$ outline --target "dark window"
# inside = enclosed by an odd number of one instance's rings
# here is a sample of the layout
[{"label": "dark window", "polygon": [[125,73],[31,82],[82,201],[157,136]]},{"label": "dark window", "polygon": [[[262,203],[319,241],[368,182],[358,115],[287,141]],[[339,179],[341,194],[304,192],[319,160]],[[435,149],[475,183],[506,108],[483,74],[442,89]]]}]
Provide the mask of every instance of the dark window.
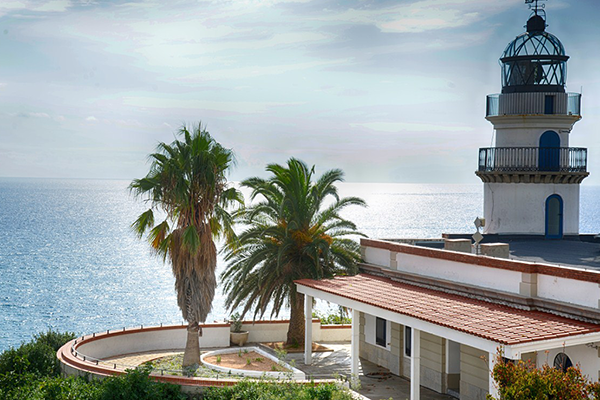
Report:
[{"label": "dark window", "polygon": [[545,114],[554,114],[554,96],[550,95],[546,95],[545,98]]},{"label": "dark window", "polygon": [[376,344],[381,346],[386,347],[387,342],[386,335],[387,321],[384,319],[377,317],[376,318]]},{"label": "dark window", "polygon": [[564,353],[558,353],[555,358],[554,361],[554,367],[559,370],[566,372],[568,368],[573,366],[573,365],[569,357]]},{"label": "dark window", "polygon": [[411,337],[412,335],[411,328],[407,326],[405,328],[405,335],[404,339],[405,347],[405,355],[409,357],[411,357]]}]

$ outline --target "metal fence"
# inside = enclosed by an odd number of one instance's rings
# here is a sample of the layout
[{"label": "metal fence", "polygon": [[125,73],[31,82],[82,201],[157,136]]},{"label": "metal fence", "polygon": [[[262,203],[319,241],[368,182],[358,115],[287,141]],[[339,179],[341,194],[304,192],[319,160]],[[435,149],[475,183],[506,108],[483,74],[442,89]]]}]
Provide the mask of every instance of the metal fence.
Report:
[{"label": "metal fence", "polygon": [[587,148],[569,148],[563,147],[559,148],[541,147],[495,147],[493,148],[479,148],[479,166],[478,170],[482,172],[528,172],[547,171],[566,172],[587,172]]}]

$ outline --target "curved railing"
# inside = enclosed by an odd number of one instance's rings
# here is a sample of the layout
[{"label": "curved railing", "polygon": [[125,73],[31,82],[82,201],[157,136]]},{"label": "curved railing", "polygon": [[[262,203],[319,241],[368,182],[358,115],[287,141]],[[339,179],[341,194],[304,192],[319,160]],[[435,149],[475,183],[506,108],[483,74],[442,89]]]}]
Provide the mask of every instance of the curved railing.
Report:
[{"label": "curved railing", "polygon": [[559,148],[537,147],[495,147],[491,148],[479,148],[479,161],[478,172],[587,172],[587,148],[569,148],[563,147]]},{"label": "curved railing", "polygon": [[[502,97],[503,106],[500,105],[502,96],[506,96],[505,94],[492,94],[487,96],[486,103],[486,117],[504,115],[537,114],[566,115],[570,115],[581,116],[581,93],[566,93],[558,94],[548,97],[561,96],[567,97],[560,97],[560,101],[552,102],[551,106],[545,105],[546,97],[545,93],[515,93],[507,95],[511,97]],[[527,113],[522,112],[523,109],[532,111]]]}]

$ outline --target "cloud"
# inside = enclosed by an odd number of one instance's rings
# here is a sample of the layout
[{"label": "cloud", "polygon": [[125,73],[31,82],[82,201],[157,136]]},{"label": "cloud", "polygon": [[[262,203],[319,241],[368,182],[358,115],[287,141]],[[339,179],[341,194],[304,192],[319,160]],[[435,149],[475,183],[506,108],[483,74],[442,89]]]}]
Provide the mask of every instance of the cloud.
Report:
[{"label": "cloud", "polygon": [[50,118],[50,115],[44,112],[23,112],[16,114],[20,117],[27,118]]},{"label": "cloud", "polygon": [[467,126],[456,126],[442,125],[419,123],[397,122],[370,122],[366,123],[350,123],[350,127],[363,127],[374,131],[394,133],[403,131],[412,132],[427,132],[436,131],[459,132],[472,131],[474,128]]},{"label": "cloud", "polygon": [[256,65],[251,65],[234,68],[230,68],[207,70],[200,73],[191,74],[176,79],[183,82],[199,82],[236,79],[235,80],[282,74],[293,71],[305,70],[317,67],[327,67],[346,63],[350,60],[344,59],[339,59],[328,61],[311,61],[303,63],[271,65],[262,66]]},{"label": "cloud", "polygon": [[230,102],[187,99],[168,99],[153,97],[133,96],[123,98],[123,103],[130,106],[159,109],[178,109],[209,110],[245,114],[264,113],[269,109],[278,107],[302,104],[302,103],[257,102],[246,102],[234,101]]},{"label": "cloud", "polygon": [[71,1],[67,0],[3,0],[0,4],[0,16],[15,12],[31,11],[32,12],[66,12],[72,5]]},{"label": "cloud", "polygon": [[382,32],[403,33],[419,33],[434,30],[463,27],[482,19],[482,15],[489,17],[496,13],[504,11],[515,5],[521,0],[507,0],[498,2],[475,0],[422,0],[409,2],[395,3],[391,6],[383,6],[379,8],[351,8],[320,18],[331,22],[355,24],[365,24],[377,26]]},{"label": "cloud", "polygon": [[96,117],[92,116],[88,116],[88,117],[84,119],[89,122],[96,122],[99,120]]},{"label": "cloud", "polygon": [[67,10],[71,6],[71,2],[66,0],[52,0],[50,1],[44,2],[40,5],[34,7],[32,11],[45,12],[63,12]]}]

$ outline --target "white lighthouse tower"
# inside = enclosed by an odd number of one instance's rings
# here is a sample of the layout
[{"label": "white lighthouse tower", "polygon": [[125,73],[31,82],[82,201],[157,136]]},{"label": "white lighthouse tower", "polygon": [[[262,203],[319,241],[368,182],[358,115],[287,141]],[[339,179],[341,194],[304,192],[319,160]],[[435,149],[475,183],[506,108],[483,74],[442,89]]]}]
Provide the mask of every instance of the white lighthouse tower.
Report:
[{"label": "white lighthouse tower", "polygon": [[568,57],[562,44],[557,37],[546,31],[545,12],[536,0],[526,0],[533,12],[527,23],[527,31],[509,43],[500,59],[502,71],[502,93],[487,96],[486,119],[493,124],[495,132],[495,147],[480,149],[478,175],[484,183],[484,200],[485,234],[543,235],[549,239],[559,239],[566,235],[577,235],[579,231],[579,202],[580,184],[587,175],[587,148],[569,148],[569,139],[573,126],[580,118],[581,94],[565,92]]}]

